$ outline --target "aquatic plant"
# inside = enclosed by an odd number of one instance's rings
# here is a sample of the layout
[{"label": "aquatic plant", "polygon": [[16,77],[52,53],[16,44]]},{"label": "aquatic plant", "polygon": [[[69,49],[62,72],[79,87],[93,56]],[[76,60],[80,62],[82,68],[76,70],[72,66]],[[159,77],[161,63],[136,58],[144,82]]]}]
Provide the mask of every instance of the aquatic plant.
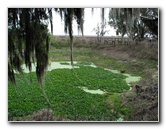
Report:
[{"label": "aquatic plant", "polygon": [[[71,69],[59,69],[48,71],[46,75],[45,86],[45,91],[50,99],[51,106],[46,102],[42,93],[39,89],[39,85],[36,77],[34,72],[30,73],[21,74],[17,74],[17,80],[18,90],[13,87],[11,82],[9,82],[8,95],[8,100],[9,98],[8,104],[9,118],[20,117],[27,115],[44,108],[51,108],[53,111],[56,117],[69,119],[72,120],[85,120],[87,121],[92,120],[97,121],[101,120],[110,121],[115,120],[119,117],[117,112],[111,112],[110,107],[106,106],[105,100],[106,101],[109,94],[105,94],[101,95],[88,93],[78,87],[86,87],[89,89],[100,89],[107,92],[114,93],[119,93],[128,90],[129,88],[125,81],[126,76],[120,74],[116,74],[102,68],[95,68],[88,66],[80,66],[80,68],[75,69],[79,77],[84,83],[80,82],[72,71]],[[31,77],[31,83],[28,81]]]}]

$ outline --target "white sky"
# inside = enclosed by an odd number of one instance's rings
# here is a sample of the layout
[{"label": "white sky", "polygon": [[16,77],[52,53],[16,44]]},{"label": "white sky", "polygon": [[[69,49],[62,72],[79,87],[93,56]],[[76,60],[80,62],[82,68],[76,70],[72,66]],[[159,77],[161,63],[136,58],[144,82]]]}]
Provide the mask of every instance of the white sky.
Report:
[{"label": "white sky", "polygon": [[1,16],[1,25],[0,23],[1,31],[1,43],[2,43],[0,48],[1,62],[0,72],[1,80],[0,93],[1,111],[0,109],[1,118],[0,116],[1,126],[5,129],[23,129],[21,128],[27,129],[31,128],[40,129],[47,129],[45,128],[53,129],[57,128],[59,129],[63,129],[67,127],[74,129],[85,129],[83,128],[90,129],[100,129],[101,127],[105,129],[115,128],[122,129],[154,129],[158,129],[158,128],[162,129],[166,127],[166,116],[166,111],[164,110],[166,107],[166,103],[164,103],[165,98],[166,100],[166,95],[165,93],[166,89],[165,84],[166,86],[166,79],[163,79],[166,75],[166,67],[159,67],[163,70],[162,71],[159,76],[164,77],[160,81],[161,87],[163,84],[162,90],[158,90],[160,91],[160,116],[160,122],[158,123],[150,123],[144,124],[146,123],[138,124],[131,123],[117,124],[111,124],[113,123],[107,124],[102,124],[100,127],[99,124],[65,124],[61,123],[57,124],[39,124],[41,123],[31,124],[26,123],[22,124],[12,124],[8,122],[7,123],[8,115],[8,91],[7,87],[8,83],[8,49],[8,28],[7,30],[8,23],[7,12],[7,8],[12,7],[159,7],[161,12],[160,19],[162,28],[160,29],[159,34],[163,34],[163,36],[160,36],[160,39],[162,47],[160,47],[160,65],[158,66],[166,66],[166,59],[164,55],[166,55],[166,43],[165,45],[166,40],[166,36],[164,36],[166,28],[165,22],[166,18],[164,14],[166,14],[166,9],[164,4],[165,0],[159,0],[161,1],[155,0],[146,0],[142,1],[124,0],[126,1],[118,0],[113,1],[107,0],[96,1],[90,0],[86,1],[86,0],[83,1],[73,0],[68,1],[64,0],[57,1],[49,0],[44,1],[32,0],[22,1],[24,0],[1,0],[0,8]]},{"label": "white sky", "polygon": [[[98,22],[100,25],[101,21],[101,8],[94,8],[94,11],[92,15],[92,9],[90,8],[85,8],[84,17],[84,33],[85,37],[87,35],[91,35],[96,36],[95,31],[92,30],[96,27],[97,27]],[[53,35],[65,35],[64,30],[64,23],[61,19],[59,14],[53,11]],[[116,34],[115,30],[108,25],[106,26],[108,27],[104,30],[110,30],[109,33],[106,33],[105,36],[115,36]],[[78,34],[77,24],[75,20],[74,19],[73,26],[73,35],[78,35]],[[109,8],[105,8],[105,17],[106,21],[109,21]],[[82,34],[80,33],[79,33],[80,36]],[[49,25],[49,29],[50,31],[50,27]]]}]

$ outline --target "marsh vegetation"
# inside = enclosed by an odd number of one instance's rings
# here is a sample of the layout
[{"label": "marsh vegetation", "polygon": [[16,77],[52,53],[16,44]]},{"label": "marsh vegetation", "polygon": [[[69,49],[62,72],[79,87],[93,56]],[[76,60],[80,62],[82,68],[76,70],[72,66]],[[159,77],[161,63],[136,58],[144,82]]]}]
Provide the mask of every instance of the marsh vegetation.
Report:
[{"label": "marsh vegetation", "polygon": [[[8,8],[8,76],[9,80],[8,85],[8,113],[9,121],[97,121],[158,121],[158,108],[158,44],[157,40],[158,34],[158,8],[144,8],[140,9],[136,8],[125,8],[111,9],[110,11],[108,24],[116,29],[117,35],[121,34],[122,38],[126,33],[129,37],[123,40],[126,42],[118,41],[121,39],[114,39],[109,38],[103,42],[103,37],[106,32],[104,29],[105,22],[104,17],[105,8],[101,8],[101,28],[97,29],[98,40],[86,40],[86,37],[80,41],[73,36],[73,21],[75,18],[78,29],[83,35],[84,12],[84,8]],[[48,32],[48,23],[51,23],[51,32],[53,35],[53,22],[52,14],[53,10],[59,14],[64,22],[64,32],[68,35],[67,40],[54,40],[55,37]],[[146,33],[157,36],[155,40],[150,39],[150,44],[145,37]]]},{"label": "marsh vegetation", "polygon": [[[51,105],[48,105],[40,89],[39,84],[35,75],[35,67],[31,74],[27,72],[23,74],[16,74],[17,87],[13,86],[13,84],[9,82],[9,102],[9,120],[35,120],[30,117],[26,117],[43,109],[50,109],[52,112],[53,120],[68,121],[107,121],[126,120],[132,118],[133,114],[133,110],[131,104],[123,106],[125,101],[126,101],[123,97],[124,94],[128,94],[131,99],[135,94],[134,85],[139,84],[140,77],[135,83],[133,77],[130,83],[127,79],[129,75],[126,73],[130,73],[132,76],[140,76],[146,79],[146,74],[143,69],[145,69],[147,66],[138,64],[134,66],[129,66],[130,62],[124,62],[120,59],[106,53],[107,49],[100,48],[82,47],[76,47],[74,51],[74,72],[70,63],[70,50],[67,45],[57,49],[55,45],[51,45],[50,50],[50,61],[45,81],[45,90],[48,97],[50,101]],[[149,60],[151,63],[147,67],[155,68],[154,62]],[[116,46],[117,48],[124,47],[130,47],[128,46]],[[125,73],[121,73],[120,70],[125,70]],[[121,51],[122,53],[125,51]],[[41,117],[40,115],[37,117]]]}]

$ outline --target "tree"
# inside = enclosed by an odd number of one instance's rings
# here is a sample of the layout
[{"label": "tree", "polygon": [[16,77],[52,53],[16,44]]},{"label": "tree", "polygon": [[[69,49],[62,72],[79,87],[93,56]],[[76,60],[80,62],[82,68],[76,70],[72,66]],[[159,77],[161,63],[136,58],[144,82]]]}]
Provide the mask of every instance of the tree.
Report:
[{"label": "tree", "polygon": [[[12,83],[16,84],[14,71],[17,71],[21,73],[23,72],[21,66],[24,62],[26,65],[26,67],[28,67],[30,72],[32,67],[32,63],[36,63],[36,72],[37,78],[39,82],[43,92],[45,95],[44,88],[44,79],[45,73],[47,69],[48,63],[49,42],[49,38],[47,26],[48,26],[48,21],[50,21],[51,25],[51,32],[53,32],[52,15],[53,8],[9,8],[8,11],[8,75],[9,79]],[[72,51],[73,48],[72,23],[73,19],[76,19],[78,25],[78,29],[83,33],[83,15],[84,9],[80,8],[55,8],[54,11],[58,12],[60,15],[63,20],[64,18],[65,24],[65,33],[69,33],[71,46],[71,51]],[[73,56],[72,52],[71,53],[71,63],[73,66]],[[45,96],[46,98],[48,102],[49,102],[46,95]]]},{"label": "tree", "polygon": [[18,70],[17,71],[22,73],[21,64],[25,62],[26,65],[29,69],[31,72],[31,63],[36,61],[37,63],[36,71],[38,79],[42,86],[42,79],[44,75],[44,73],[47,67],[48,61],[49,42],[48,35],[47,25],[44,24],[43,21],[48,19],[48,16],[46,12],[46,9],[29,9],[31,8],[22,9],[18,8],[18,9],[13,8],[9,8],[8,11],[8,68],[8,72],[9,80],[10,80],[14,83],[15,83],[14,70]]},{"label": "tree", "polygon": [[119,10],[111,9],[110,14],[109,12],[109,17],[110,21],[109,22],[110,26],[114,27],[115,30],[116,28],[116,33],[117,35],[121,34],[122,38],[126,33],[127,32],[126,27],[126,22],[123,20],[125,20],[125,16],[124,12],[121,12],[121,13],[122,14],[118,14],[116,13],[120,13],[120,12],[115,12]]},{"label": "tree", "polygon": [[100,23],[100,27],[98,23],[97,26],[97,27],[92,30],[96,32],[98,42],[101,42],[102,41],[102,37],[107,33],[109,32],[109,30],[105,30],[106,26],[107,26],[107,22],[105,21],[104,23]]},{"label": "tree", "polygon": [[[117,30],[117,34],[121,33],[122,37],[126,34],[131,38],[133,39],[138,38],[143,39],[145,34],[150,31],[157,35],[158,33],[157,31],[157,33],[151,30],[158,30],[158,22],[154,24],[152,22],[154,19],[158,21],[158,9],[156,8],[111,8],[109,16],[110,20],[109,24],[114,27]],[[148,22],[156,26],[154,27],[149,25],[148,27],[145,17],[148,17]]]},{"label": "tree", "polygon": [[73,60],[73,34],[72,36],[73,31],[72,28],[73,20],[74,18],[77,22],[78,26],[78,31],[82,31],[81,32],[83,36],[83,23],[84,13],[84,9],[82,8],[78,9],[80,8],[70,8],[62,9],[60,8],[59,10],[61,18],[62,20],[64,17],[65,25],[64,29],[65,33],[69,33],[70,41],[71,57],[71,64],[74,69]]}]

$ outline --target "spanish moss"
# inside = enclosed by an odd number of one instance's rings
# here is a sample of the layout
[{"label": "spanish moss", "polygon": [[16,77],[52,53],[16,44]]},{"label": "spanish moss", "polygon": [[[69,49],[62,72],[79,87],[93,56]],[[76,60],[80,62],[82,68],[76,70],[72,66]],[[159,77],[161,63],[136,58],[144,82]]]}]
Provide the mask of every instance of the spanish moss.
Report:
[{"label": "spanish moss", "polygon": [[117,35],[120,32],[122,35],[123,38],[124,34],[126,34],[132,39],[138,38],[143,39],[144,37],[145,32],[150,33],[154,33],[152,34],[158,35],[158,9],[156,8],[111,8],[109,15],[110,23],[110,25],[114,27],[117,31]]},{"label": "spanish moss", "polygon": [[61,19],[64,19],[65,23],[65,33],[69,33],[71,48],[71,62],[73,66],[73,36],[72,23],[74,18],[77,22],[78,26],[78,30],[83,34],[83,19],[84,9],[78,8],[54,8],[56,9],[48,8],[9,8],[8,11],[8,75],[9,79],[12,83],[16,85],[15,75],[15,71],[20,73],[24,73],[23,72],[21,65],[24,63],[31,73],[32,68],[32,64],[36,64],[36,73],[38,81],[40,84],[43,93],[49,104],[50,104],[48,99],[44,90],[44,86],[45,74],[46,73],[49,61],[49,55],[48,57],[49,49],[49,33],[47,28],[48,26],[48,21],[50,22],[51,26],[51,32],[53,35],[53,24],[52,9],[56,12],[60,13]]}]

